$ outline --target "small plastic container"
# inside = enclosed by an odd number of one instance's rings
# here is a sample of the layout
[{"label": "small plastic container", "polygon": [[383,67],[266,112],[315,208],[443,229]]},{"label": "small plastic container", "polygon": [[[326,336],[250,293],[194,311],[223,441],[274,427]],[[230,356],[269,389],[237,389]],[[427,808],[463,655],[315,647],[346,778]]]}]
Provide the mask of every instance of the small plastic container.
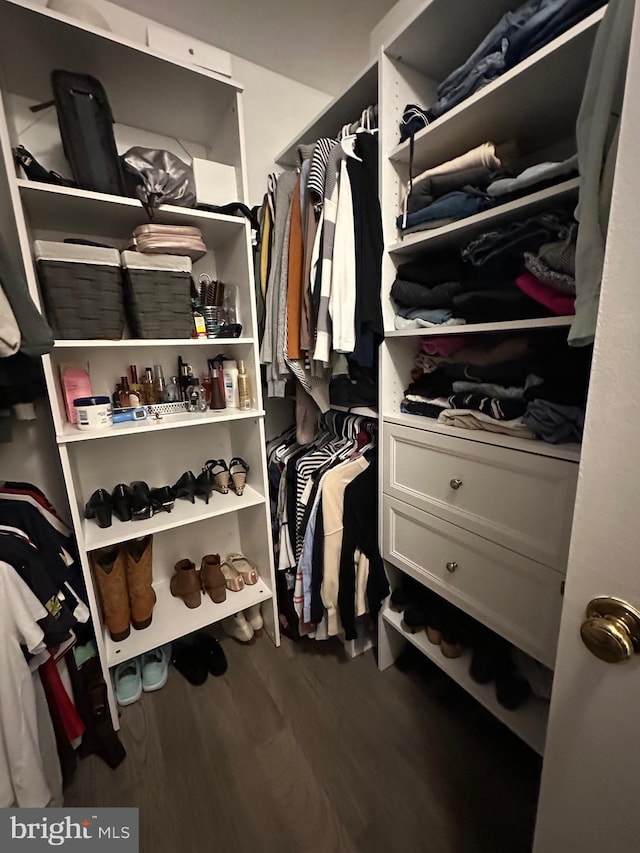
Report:
[{"label": "small plastic container", "polygon": [[97,430],[111,428],[113,425],[113,419],[112,400],[107,396],[93,396],[91,397],[83,397],[74,399],[73,403],[77,422],[76,424],[79,430]]}]

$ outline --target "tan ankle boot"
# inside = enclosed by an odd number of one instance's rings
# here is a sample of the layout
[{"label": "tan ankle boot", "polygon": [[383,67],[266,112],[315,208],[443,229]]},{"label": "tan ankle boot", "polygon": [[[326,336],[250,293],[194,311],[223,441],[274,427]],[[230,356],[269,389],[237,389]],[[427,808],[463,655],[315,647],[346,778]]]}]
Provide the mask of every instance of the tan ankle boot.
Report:
[{"label": "tan ankle boot", "polygon": [[181,598],[187,607],[191,609],[199,607],[201,603],[201,580],[198,572],[196,571],[194,563],[187,559],[184,559],[175,564],[175,573],[171,579],[170,584],[171,595]]},{"label": "tan ankle boot", "polygon": [[127,558],[126,567],[131,615],[131,623],[136,630],[142,630],[151,624],[153,611],[156,601],[156,594],[152,584],[153,580],[152,567],[152,552],[153,538],[151,534],[143,538],[126,542],[123,547]]},{"label": "tan ankle boot", "polygon": [[200,576],[203,590],[208,593],[212,601],[218,603],[224,602],[226,598],[226,582],[220,567],[220,556],[217,554],[206,555],[202,558]]},{"label": "tan ankle boot", "polygon": [[126,567],[127,559],[124,549],[119,544],[110,547],[100,549],[90,552],[89,557],[100,600],[104,622],[114,642],[121,642],[130,635],[130,607],[126,574]]}]

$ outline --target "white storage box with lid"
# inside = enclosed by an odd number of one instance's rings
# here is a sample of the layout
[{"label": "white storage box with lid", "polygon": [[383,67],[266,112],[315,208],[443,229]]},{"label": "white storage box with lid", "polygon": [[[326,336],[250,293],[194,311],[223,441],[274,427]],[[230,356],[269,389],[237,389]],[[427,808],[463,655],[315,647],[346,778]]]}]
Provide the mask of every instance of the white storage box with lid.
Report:
[{"label": "white storage box with lid", "polygon": [[125,251],[120,254],[124,271],[126,309],[132,336],[147,339],[176,338],[190,338],[192,321],[191,302],[191,277],[192,263],[190,258],[176,255],[146,254],[133,251]]},{"label": "white storage box with lid", "polygon": [[120,254],[117,250],[77,244],[48,241],[35,241],[34,248],[39,281],[47,318],[57,339],[96,339],[103,338],[118,339],[122,337],[124,326],[123,296]]}]

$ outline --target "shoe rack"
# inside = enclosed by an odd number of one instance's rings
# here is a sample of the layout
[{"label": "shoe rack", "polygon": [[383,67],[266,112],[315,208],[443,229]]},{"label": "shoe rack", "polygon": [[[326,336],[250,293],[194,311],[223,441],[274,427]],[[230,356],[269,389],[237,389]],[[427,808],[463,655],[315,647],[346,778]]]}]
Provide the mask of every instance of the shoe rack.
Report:
[{"label": "shoe rack", "polygon": [[[261,602],[266,633],[279,645],[265,453],[264,413],[260,380],[250,227],[244,219],[176,207],[164,206],[158,210],[157,222],[200,227],[209,253],[194,265],[194,278],[202,272],[236,285],[238,322],[244,327],[240,338],[231,340],[60,340],[43,362],[57,446],[49,451],[59,455],[79,549],[114,726],[118,728],[118,714],[109,673],[111,667]],[[96,76],[105,86],[116,121],[115,134],[120,152],[132,145],[183,148],[193,155],[235,167],[239,201],[246,198],[241,85],[233,80],[162,55],[98,29],[83,25],[36,4],[0,0],[0,29],[4,35],[0,61],[0,149],[0,225],[16,261],[23,264],[32,298],[41,305],[32,253],[33,240],[91,239],[123,250],[129,241],[132,229],[147,219],[136,200],[26,181],[13,164],[11,147],[38,138],[38,150],[61,155],[55,112],[51,110],[34,126],[28,107],[51,98],[50,72],[67,66]],[[163,416],[162,420],[119,424],[104,432],[80,431],[67,422],[58,380],[59,364],[71,361],[89,363],[94,393],[103,393],[133,364],[172,367],[180,354],[199,376],[210,359],[222,353],[245,362],[255,400],[251,411],[227,410]],[[94,490],[143,479],[152,487],[174,484],[186,469],[198,474],[207,459],[241,457],[251,466],[243,495],[212,493],[209,502],[176,500],[173,511],[160,513],[145,521],[120,522],[115,516],[110,527],[102,529],[84,517],[84,506]],[[93,550],[153,533],[153,582],[157,598],[151,626],[114,643],[104,627],[88,558]],[[187,557],[198,566],[204,554],[218,553],[223,557],[232,552],[245,554],[260,569],[258,583],[227,594],[224,603],[214,604],[207,595],[193,611],[170,594],[169,583],[176,562]],[[149,91],[162,91],[162,98],[149,97]]]}]

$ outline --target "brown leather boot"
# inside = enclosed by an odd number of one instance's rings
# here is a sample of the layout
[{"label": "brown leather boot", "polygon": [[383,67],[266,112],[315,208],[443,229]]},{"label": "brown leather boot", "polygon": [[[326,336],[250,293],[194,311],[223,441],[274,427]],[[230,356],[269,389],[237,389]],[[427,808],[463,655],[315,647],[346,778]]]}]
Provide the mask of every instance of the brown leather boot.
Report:
[{"label": "brown leather boot", "polygon": [[156,601],[156,594],[152,584],[153,580],[152,567],[152,552],[153,538],[151,534],[143,538],[126,542],[123,547],[126,552],[127,560],[126,566],[132,626],[137,630],[142,630],[151,624],[153,611]]},{"label": "brown leather boot", "polygon": [[125,640],[130,635],[130,607],[126,574],[126,566],[127,560],[125,551],[120,544],[92,551],[89,555],[102,609],[103,619],[114,643]]},{"label": "brown leather boot", "polygon": [[219,554],[206,555],[202,558],[200,576],[203,590],[208,593],[212,601],[218,603],[224,602],[226,598],[226,582],[220,566],[220,558]]},{"label": "brown leather boot", "polygon": [[170,584],[171,595],[181,598],[187,607],[191,609],[199,607],[201,603],[201,580],[199,574],[196,570],[194,563],[187,559],[184,559],[175,564],[175,573],[171,579]]}]

